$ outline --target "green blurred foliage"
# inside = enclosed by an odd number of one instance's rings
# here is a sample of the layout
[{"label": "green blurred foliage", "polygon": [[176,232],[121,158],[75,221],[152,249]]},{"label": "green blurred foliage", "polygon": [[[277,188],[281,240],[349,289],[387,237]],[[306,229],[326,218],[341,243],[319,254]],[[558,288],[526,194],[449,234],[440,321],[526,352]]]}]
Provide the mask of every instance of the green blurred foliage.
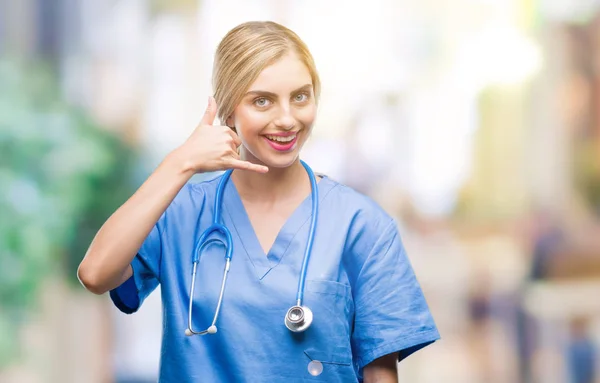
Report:
[{"label": "green blurred foliage", "polygon": [[193,12],[200,8],[199,0],[150,0],[150,4],[149,2],[151,12],[156,15],[164,13],[175,12]]},{"label": "green blurred foliage", "polygon": [[76,269],[95,233],[104,221],[132,192],[132,174],[136,153],[118,138],[96,125],[83,111],[69,105],[62,99],[53,71],[43,65],[5,59],[0,61],[0,369],[18,355],[18,328],[28,317],[35,314],[36,298],[45,278],[52,273],[66,279],[77,287]]},{"label": "green blurred foliage", "polygon": [[575,154],[574,166],[575,186],[582,195],[585,201],[596,214],[600,215],[600,155],[597,150],[597,143],[592,139],[582,140],[577,147]]}]

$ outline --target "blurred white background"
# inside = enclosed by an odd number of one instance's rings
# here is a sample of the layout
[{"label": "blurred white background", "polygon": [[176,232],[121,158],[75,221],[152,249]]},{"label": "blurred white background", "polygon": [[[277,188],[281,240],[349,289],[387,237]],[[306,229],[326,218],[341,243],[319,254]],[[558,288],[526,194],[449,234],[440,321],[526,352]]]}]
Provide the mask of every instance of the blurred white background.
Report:
[{"label": "blurred white background", "polygon": [[600,382],[597,376],[600,309],[596,293],[600,284],[600,113],[600,0],[373,0],[369,1],[263,0],[103,0],[0,0],[0,303],[0,383],[85,382],[142,383],[156,381],[161,337],[160,295],[157,290],[135,316],[120,315],[106,296],[94,297],[78,285],[73,271],[96,229],[167,154],[186,139],[202,116],[209,93],[213,54],[220,39],[234,26],[248,20],[274,20],[291,28],[305,40],[314,55],[324,85],[317,124],[302,156],[316,169],[371,196],[400,221],[404,241],[443,338],[400,364],[400,381],[426,383]]}]

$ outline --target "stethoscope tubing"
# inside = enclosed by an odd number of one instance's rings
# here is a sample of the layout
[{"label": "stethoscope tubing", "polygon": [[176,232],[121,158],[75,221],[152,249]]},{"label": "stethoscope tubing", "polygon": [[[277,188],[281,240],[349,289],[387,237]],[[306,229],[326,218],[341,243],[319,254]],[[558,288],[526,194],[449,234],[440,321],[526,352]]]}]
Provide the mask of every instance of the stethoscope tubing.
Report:
[{"label": "stethoscope tubing", "polygon": [[[232,171],[231,169],[224,173],[217,188],[214,205],[213,224],[204,231],[196,243],[192,259],[193,265],[188,308],[188,327],[185,331],[186,335],[198,335],[213,334],[217,332],[216,322],[221,308],[228,274],[232,258],[233,248],[233,243],[230,231],[220,222],[222,202],[225,186],[230,178]],[[193,299],[198,265],[202,251],[211,243],[222,243],[226,249],[225,259],[226,261],[217,305],[211,325],[206,330],[195,331],[192,326]],[[302,305],[303,301],[307,270],[314,240],[318,215],[318,192],[316,179],[312,170],[304,161],[300,161],[307,172],[311,185],[311,224],[299,279],[296,297],[296,306],[292,307],[286,315],[286,325],[292,332],[304,331],[312,321],[312,313],[309,308]],[[294,309],[300,309],[306,316],[306,320],[300,323],[290,323],[289,316]],[[224,235],[225,241],[216,238],[208,239],[215,231]]]},{"label": "stethoscope tubing", "polygon": [[316,230],[316,225],[318,218],[318,190],[315,176],[309,166],[303,161],[300,161],[308,173],[311,185],[311,205],[312,213],[311,225],[309,230],[309,234],[306,247],[299,279],[296,299],[297,301],[297,306],[302,306],[304,295],[305,284],[308,266],[314,240],[314,234]]}]

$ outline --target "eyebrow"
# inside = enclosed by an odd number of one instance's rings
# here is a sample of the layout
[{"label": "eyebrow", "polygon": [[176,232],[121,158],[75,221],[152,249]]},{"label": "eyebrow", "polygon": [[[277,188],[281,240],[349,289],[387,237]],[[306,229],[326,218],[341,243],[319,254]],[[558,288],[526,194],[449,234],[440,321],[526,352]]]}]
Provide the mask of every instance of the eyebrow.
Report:
[{"label": "eyebrow", "polygon": [[[271,92],[260,90],[252,90],[248,92],[247,92],[245,96],[252,95],[269,97],[273,98],[277,98],[277,94]],[[291,92],[291,94],[309,90],[313,88],[312,84],[307,84]]]}]

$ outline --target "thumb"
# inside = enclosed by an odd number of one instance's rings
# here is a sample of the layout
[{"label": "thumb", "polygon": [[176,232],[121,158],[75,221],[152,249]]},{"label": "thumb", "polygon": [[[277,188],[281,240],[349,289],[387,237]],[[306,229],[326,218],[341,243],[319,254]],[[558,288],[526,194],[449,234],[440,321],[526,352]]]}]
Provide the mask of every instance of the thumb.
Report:
[{"label": "thumb", "polygon": [[215,118],[217,111],[217,107],[215,99],[211,96],[210,96],[208,100],[208,105],[206,110],[201,120],[200,124],[203,125],[212,125],[215,119]]}]

